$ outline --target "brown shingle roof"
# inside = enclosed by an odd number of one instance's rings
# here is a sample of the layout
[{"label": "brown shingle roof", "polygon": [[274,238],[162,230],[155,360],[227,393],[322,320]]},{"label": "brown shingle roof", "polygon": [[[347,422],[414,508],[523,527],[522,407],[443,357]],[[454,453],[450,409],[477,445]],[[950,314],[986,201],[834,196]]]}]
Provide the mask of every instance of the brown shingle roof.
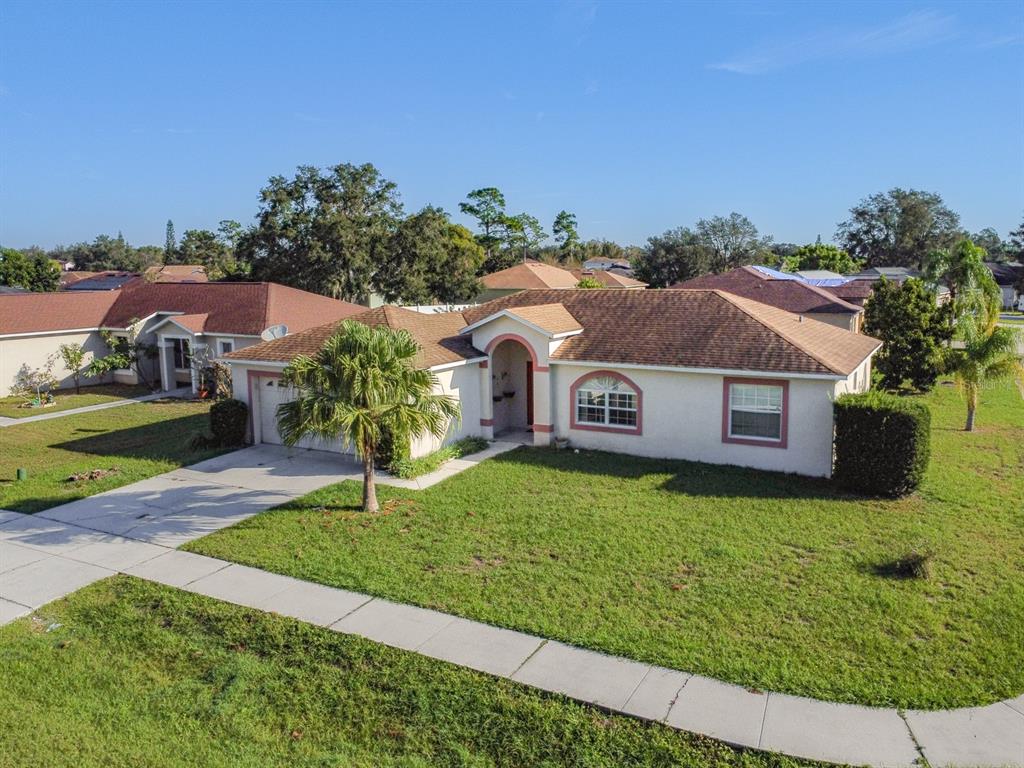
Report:
[{"label": "brown shingle roof", "polygon": [[148,267],[145,271],[145,278],[151,282],[208,282],[207,270],[203,265],[189,264],[174,264],[170,265],[156,265]]},{"label": "brown shingle roof", "polygon": [[[384,306],[368,310],[347,318],[372,326],[386,325],[391,328],[407,330],[421,347],[416,360],[416,366],[427,368],[484,356],[482,352],[474,348],[470,337],[458,334],[466,324],[463,315],[457,312],[427,314],[393,306]],[[341,324],[334,322],[271,341],[258,344],[224,355],[228,359],[276,362],[289,362],[299,354],[314,355]]]},{"label": "brown shingle roof", "polygon": [[[138,280],[118,290],[42,293],[25,296],[4,296],[0,301],[0,334],[25,333],[98,327],[125,328],[132,322],[160,312],[180,313],[191,316],[190,322],[206,333],[257,335],[272,325],[285,324],[291,333],[365,311],[364,307],[272,283],[148,283]],[[197,319],[201,314],[206,316],[200,326]]]},{"label": "brown shingle roof", "polygon": [[576,319],[561,303],[519,307],[509,310],[510,313],[552,334],[559,334],[582,330],[582,326]]},{"label": "brown shingle roof", "polygon": [[100,327],[118,296],[117,291],[83,292],[61,292],[46,293],[8,294],[0,296],[0,335],[31,333]]},{"label": "brown shingle roof", "polygon": [[862,311],[861,307],[856,306],[821,288],[798,280],[781,280],[773,279],[751,267],[741,267],[718,275],[706,275],[676,284],[671,288],[705,288],[718,289],[794,313],[814,313],[855,314]]},{"label": "brown shingle roof", "polygon": [[505,309],[560,302],[584,328],[583,332],[564,340],[552,357],[559,360],[832,375],[849,373],[881,344],[877,340],[799,316],[716,290],[626,290],[525,291],[502,297],[464,312],[469,325]]},{"label": "brown shingle roof", "polygon": [[571,271],[533,260],[529,260],[506,269],[483,276],[480,281],[483,286],[488,289],[512,289],[575,288],[578,281]]}]

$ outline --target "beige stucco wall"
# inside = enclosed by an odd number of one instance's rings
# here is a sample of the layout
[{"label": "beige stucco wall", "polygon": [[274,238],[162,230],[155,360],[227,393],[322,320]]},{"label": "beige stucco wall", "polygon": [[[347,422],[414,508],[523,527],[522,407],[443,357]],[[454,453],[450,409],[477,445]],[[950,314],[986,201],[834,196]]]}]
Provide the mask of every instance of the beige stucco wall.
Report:
[{"label": "beige stucco wall", "polygon": [[580,376],[602,369],[590,366],[556,364],[552,369],[556,437],[566,437],[576,446],[652,457],[684,459],[719,464],[729,464],[816,476],[829,476],[831,472],[833,423],[832,408],[837,383],[826,380],[790,379],[789,391],[788,442],[785,448],[724,443],[722,439],[723,375],[635,369],[618,369],[641,388],[643,398],[642,435],[635,435],[570,429],[570,387]]},{"label": "beige stucco wall", "polygon": [[[89,364],[95,357],[101,357],[109,352],[98,331],[80,333],[58,333],[25,337],[0,339],[0,397],[9,395],[15,379],[23,365],[32,368],[44,368],[50,355],[56,356],[52,371],[58,379],[60,388],[74,387],[74,383],[69,371],[59,357],[58,350],[61,344],[82,344],[86,350],[85,366]],[[81,384],[99,383],[100,379],[82,376]]]},{"label": "beige stucco wall", "polygon": [[807,318],[832,325],[853,332],[859,332],[860,328],[860,319],[864,313],[820,313],[816,312],[805,315]]},{"label": "beige stucco wall", "polygon": [[[412,457],[418,457],[429,453],[444,445],[467,436],[480,434],[480,389],[479,385],[480,369],[476,363],[435,372],[439,384],[433,392],[455,397],[460,404],[462,415],[461,421],[451,423],[443,440],[429,435],[416,440],[411,447]],[[279,369],[231,363],[233,396],[249,405],[253,417],[249,439],[259,441],[261,410],[264,404],[261,399],[264,388],[260,385],[261,379],[254,375],[252,393],[249,386],[249,371],[279,372]],[[328,444],[310,440],[300,443],[300,447],[307,447],[321,450],[342,451],[341,441]]]}]

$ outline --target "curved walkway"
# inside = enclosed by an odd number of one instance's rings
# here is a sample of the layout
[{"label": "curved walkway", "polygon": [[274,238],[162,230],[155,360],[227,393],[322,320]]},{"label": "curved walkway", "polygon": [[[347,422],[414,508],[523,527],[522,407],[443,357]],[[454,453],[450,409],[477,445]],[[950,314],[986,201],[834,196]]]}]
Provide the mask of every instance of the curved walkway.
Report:
[{"label": "curved walkway", "polygon": [[[904,711],[825,702],[782,694],[753,691],[697,675],[607,655],[437,612],[300,580],[175,549],[179,545],[344,477],[338,470],[359,468],[344,457],[260,446],[219,457],[194,466],[30,516],[0,511],[0,623],[7,622],[99,579],[121,572],[257,609],[269,611],[461,665],[618,712],[711,736],[732,744],[829,762],[910,767],[924,757],[933,766],[1024,766],[1024,696],[983,707],[941,711]],[[512,445],[499,445],[419,481],[420,486],[436,482]]]}]

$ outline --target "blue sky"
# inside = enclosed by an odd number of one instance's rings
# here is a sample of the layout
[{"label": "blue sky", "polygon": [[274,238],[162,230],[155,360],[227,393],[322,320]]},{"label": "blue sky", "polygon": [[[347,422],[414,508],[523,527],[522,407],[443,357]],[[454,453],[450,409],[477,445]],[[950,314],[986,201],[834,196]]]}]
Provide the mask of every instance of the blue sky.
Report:
[{"label": "blue sky", "polygon": [[1024,214],[1024,3],[703,3],[699,4],[521,3],[60,4],[8,1],[0,5],[0,243],[12,246],[63,244],[121,230],[133,244],[162,243],[165,221],[173,218],[179,234],[189,228],[213,228],[224,217],[251,223],[259,189],[272,174],[290,175],[297,165],[370,161],[399,186],[407,211],[432,203],[454,213],[469,189],[495,185],[505,192],[511,212],[529,211],[548,225],[561,207],[577,213],[581,235],[641,244],[647,236],[712,215],[740,211],[779,241],[829,240],[851,205],[866,195],[899,185],[939,192],[971,231],[992,225],[1005,237]]}]

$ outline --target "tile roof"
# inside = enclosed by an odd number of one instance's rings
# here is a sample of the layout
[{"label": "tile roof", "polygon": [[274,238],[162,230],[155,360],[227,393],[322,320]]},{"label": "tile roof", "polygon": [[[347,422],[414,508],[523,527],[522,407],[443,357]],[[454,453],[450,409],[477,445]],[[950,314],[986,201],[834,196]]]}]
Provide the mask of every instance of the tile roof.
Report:
[{"label": "tile roof", "polygon": [[847,375],[881,344],[878,340],[848,331],[714,289],[624,291],[595,289],[523,291],[496,299],[463,312],[469,325],[505,309],[560,303],[582,324],[584,331],[563,341],[554,354],[552,359],[596,362],[832,375]]},{"label": "tile roof", "polygon": [[[124,328],[133,322],[160,312],[177,313],[191,316],[189,321],[204,332],[244,335],[257,335],[270,326],[284,323],[290,332],[299,331],[364,311],[364,307],[272,283],[150,283],[140,280],[118,290],[104,291],[72,291],[0,297],[0,334],[6,334],[102,327]],[[199,326],[198,316],[206,317]]]},{"label": "tile roof", "polygon": [[605,288],[622,288],[637,289],[646,288],[648,284],[632,278],[618,272],[599,269],[585,270],[575,269],[571,271],[577,282],[585,277],[594,279],[602,283]]},{"label": "tile roof", "polygon": [[730,293],[799,314],[814,313],[855,314],[861,312],[862,308],[844,300],[824,289],[807,283],[795,276],[791,279],[776,279],[766,274],[764,270],[752,267],[741,267],[718,275],[706,275],[676,284],[671,288],[701,288],[720,289]]},{"label": "tile roof", "polygon": [[[461,312],[452,312],[429,314],[393,306],[383,306],[356,314],[348,318],[372,326],[384,326],[408,331],[421,347],[416,360],[417,366],[427,368],[484,356],[482,352],[474,348],[470,338],[459,333],[467,325]],[[341,322],[333,322],[275,340],[261,343],[224,355],[227,359],[275,362],[289,362],[300,354],[313,355],[338,328]]]},{"label": "tile roof", "polygon": [[518,307],[509,310],[510,313],[552,334],[569,333],[582,330],[582,326],[570,312],[560,303]]},{"label": "tile roof", "polygon": [[534,260],[529,260],[509,268],[483,276],[480,281],[483,286],[488,289],[516,289],[563,288],[567,289],[574,288],[579,280],[570,271]]}]

